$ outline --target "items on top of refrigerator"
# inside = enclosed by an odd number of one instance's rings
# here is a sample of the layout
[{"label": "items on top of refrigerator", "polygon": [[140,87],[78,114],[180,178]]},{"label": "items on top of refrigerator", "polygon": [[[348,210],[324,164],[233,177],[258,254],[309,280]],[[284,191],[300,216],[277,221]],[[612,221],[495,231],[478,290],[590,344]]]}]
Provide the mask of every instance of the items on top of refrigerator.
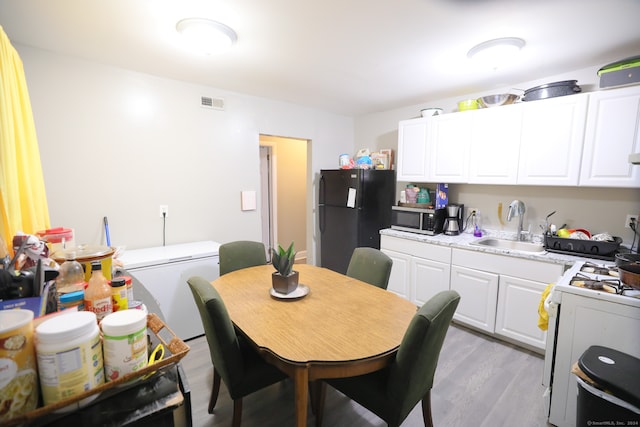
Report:
[{"label": "items on top of refrigerator", "polygon": [[339,165],[340,169],[365,169],[388,170],[393,169],[393,149],[382,149],[372,153],[367,147],[359,150],[352,159],[347,153],[340,154],[339,159]]}]

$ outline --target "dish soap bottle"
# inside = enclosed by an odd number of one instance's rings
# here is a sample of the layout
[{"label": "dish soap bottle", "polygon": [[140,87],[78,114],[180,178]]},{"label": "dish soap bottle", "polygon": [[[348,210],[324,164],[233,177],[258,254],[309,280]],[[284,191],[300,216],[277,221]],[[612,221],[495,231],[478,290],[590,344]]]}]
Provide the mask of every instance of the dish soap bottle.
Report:
[{"label": "dish soap bottle", "polygon": [[113,313],[112,289],[102,271],[102,265],[100,261],[95,261],[91,263],[92,272],[85,292],[84,299],[85,311],[90,311],[95,313],[99,323],[106,315]]},{"label": "dish soap bottle", "polygon": [[482,237],[481,222],[481,220],[480,215],[478,211],[473,212],[473,227],[474,225],[473,233],[474,237]]}]

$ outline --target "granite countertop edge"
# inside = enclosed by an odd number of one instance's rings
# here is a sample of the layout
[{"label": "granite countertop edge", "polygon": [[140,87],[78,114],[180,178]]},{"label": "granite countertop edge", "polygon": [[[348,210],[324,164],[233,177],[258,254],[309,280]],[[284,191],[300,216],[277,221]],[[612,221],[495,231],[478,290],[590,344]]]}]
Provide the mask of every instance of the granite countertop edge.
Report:
[{"label": "granite countertop edge", "polygon": [[[453,236],[443,234],[433,235],[428,235],[404,231],[388,228],[380,231],[380,234],[410,240],[455,248],[508,256],[525,259],[565,265],[569,266],[578,261],[591,261],[595,263],[603,263],[603,260],[593,259],[585,257],[569,255],[546,251],[538,253],[474,245],[472,243],[484,238],[490,237],[504,239],[515,240],[515,233],[496,230],[483,230],[483,237],[475,237],[472,233],[466,232]],[[540,243],[544,240],[542,234],[538,235],[532,235],[530,241]]]}]

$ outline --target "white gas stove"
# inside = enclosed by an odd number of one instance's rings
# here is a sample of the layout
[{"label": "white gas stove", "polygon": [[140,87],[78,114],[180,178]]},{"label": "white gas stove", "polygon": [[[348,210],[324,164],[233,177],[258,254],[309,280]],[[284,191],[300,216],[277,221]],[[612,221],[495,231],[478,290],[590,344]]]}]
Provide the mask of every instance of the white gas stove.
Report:
[{"label": "white gas stove", "polygon": [[615,349],[635,357],[640,357],[640,341],[637,337],[640,330],[640,291],[624,285],[618,279],[615,263],[594,260],[576,262],[554,286],[545,303],[549,316],[543,383],[546,387],[545,398],[550,423],[559,427],[576,426],[577,383],[571,371],[571,367],[590,346],[597,345]]}]

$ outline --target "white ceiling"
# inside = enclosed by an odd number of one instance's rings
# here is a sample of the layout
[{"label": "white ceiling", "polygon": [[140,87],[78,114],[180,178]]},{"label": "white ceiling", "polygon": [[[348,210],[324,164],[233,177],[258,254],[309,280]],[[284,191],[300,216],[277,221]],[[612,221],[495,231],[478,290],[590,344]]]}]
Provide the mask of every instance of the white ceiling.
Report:
[{"label": "white ceiling", "polygon": [[[0,0],[0,24],[13,42],[155,75],[196,83],[230,91],[305,105],[347,115],[358,115],[473,93],[556,75],[640,54],[640,0],[237,0],[229,1],[193,0]],[[226,23],[238,32],[238,41],[232,51],[216,56],[198,56],[182,48],[175,27],[177,20],[195,16],[209,18]],[[504,36],[524,38],[527,43],[515,64],[495,71],[474,68],[465,55],[478,42]]]}]

